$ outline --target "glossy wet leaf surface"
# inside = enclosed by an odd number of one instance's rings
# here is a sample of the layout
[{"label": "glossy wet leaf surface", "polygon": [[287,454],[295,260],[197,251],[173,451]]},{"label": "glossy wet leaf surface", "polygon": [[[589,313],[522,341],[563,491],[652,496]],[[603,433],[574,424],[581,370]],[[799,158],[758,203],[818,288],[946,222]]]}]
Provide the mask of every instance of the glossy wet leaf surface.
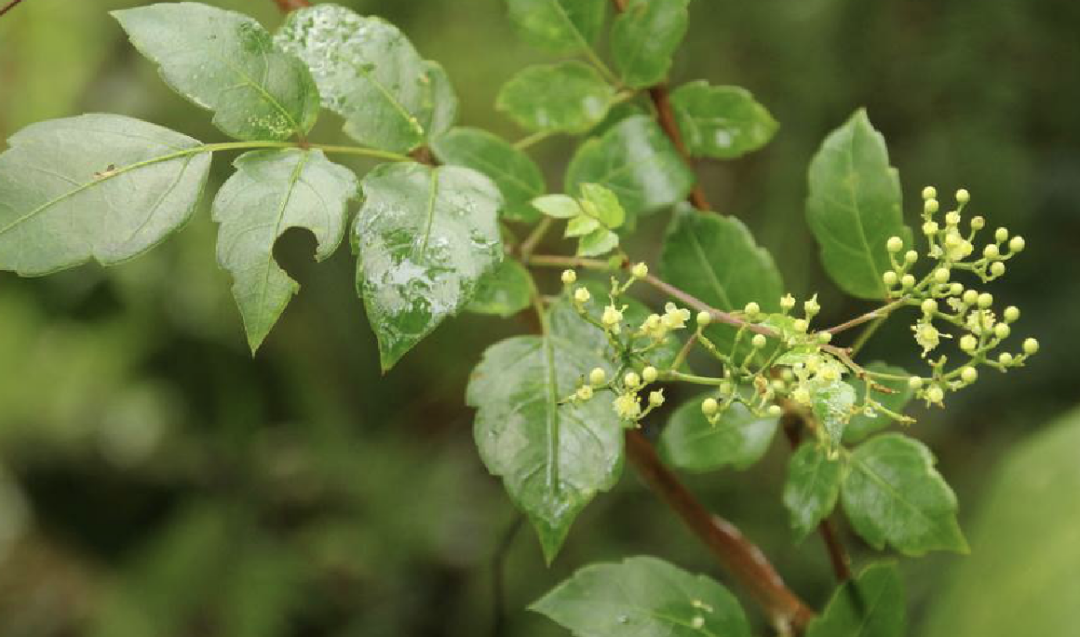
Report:
[{"label": "glossy wet leaf surface", "polygon": [[698,472],[707,472],[730,466],[735,469],[745,469],[757,462],[766,452],[776,432],[779,418],[753,415],[743,404],[735,403],[722,413],[716,424],[711,424],[701,411],[701,403],[709,394],[701,394],[684,401],[672,415],[660,437],[659,450],[666,462],[682,469]]},{"label": "glossy wet leaf surface", "polygon": [[[377,17],[363,17],[347,8],[331,4],[321,4],[292,12],[274,38],[280,47],[304,60],[311,69],[326,107],[346,119],[345,132],[359,143],[390,151],[407,152],[423,144],[430,134],[434,122],[437,128],[447,126],[446,99],[449,82],[441,67],[430,66],[397,27]],[[436,89],[443,98],[438,111],[435,106]]]},{"label": "glossy wet leaf surface", "polygon": [[545,192],[544,179],[539,167],[528,155],[500,137],[481,129],[461,127],[452,130],[433,141],[432,148],[439,160],[444,163],[468,167],[483,173],[493,180],[506,200],[503,215],[505,219],[527,222],[537,222],[541,213],[528,202]]},{"label": "glossy wet leaf surface", "polygon": [[273,259],[273,248],[275,241],[291,227],[305,228],[314,234],[317,242],[316,259],[321,261],[329,257],[339,245],[344,233],[347,216],[347,202],[358,194],[358,181],[350,170],[332,163],[318,150],[271,150],[246,153],[233,162],[237,172],[225,182],[214,200],[212,216],[220,225],[217,249],[218,263],[232,274],[233,293],[243,317],[249,343],[254,352],[259,346],[300,286]]},{"label": "glossy wet leaf surface", "polygon": [[615,20],[612,27],[610,49],[623,83],[634,88],[644,88],[657,83],[664,79],[671,64],[673,55],[681,43],[686,32],[689,19],[687,8],[690,0],[629,0],[625,10]]},{"label": "glossy wet leaf surface", "polygon": [[841,489],[841,501],[846,514],[856,532],[873,547],[880,550],[889,545],[908,555],[920,555],[933,550],[943,550],[967,553],[968,547],[956,519],[957,501],[954,493],[934,467],[935,460],[929,449],[919,441],[897,434],[884,434],[872,438],[855,449],[848,458],[848,470]]},{"label": "glossy wet leaf surface", "polygon": [[610,128],[600,136],[588,140],[578,148],[566,172],[565,187],[567,192],[575,193],[583,183],[597,183],[614,192],[629,215],[646,214],[668,207],[684,199],[693,187],[695,178],[670,141],[652,118],[645,115],[635,115],[624,119]]},{"label": "glossy wet leaf surface", "polygon": [[826,449],[810,441],[799,446],[788,463],[787,476],[783,491],[783,502],[789,513],[792,527],[799,536],[804,536],[817,527],[820,522],[828,516],[835,507],[839,494],[844,468],[840,458],[830,458]]},{"label": "glossy wet leaf surface", "polygon": [[496,219],[503,200],[494,184],[485,176],[470,169],[454,166],[433,168],[414,163],[382,164],[366,175],[361,184],[365,201],[357,217],[354,234],[358,255],[357,286],[379,343],[381,364],[384,371],[448,317],[457,314],[470,301],[480,280],[501,262],[503,249]]},{"label": "glossy wet leaf surface", "polygon": [[523,37],[531,43],[555,53],[578,53],[596,39],[602,28],[608,4],[607,0],[506,0],[509,17]]},{"label": "glossy wet leaf surface", "polygon": [[536,132],[584,133],[604,119],[615,96],[615,90],[591,67],[579,61],[568,61],[559,63],[526,67],[508,80],[499,91],[495,107],[525,129]]},{"label": "glossy wet leaf surface", "polygon": [[478,409],[473,432],[483,462],[492,474],[501,477],[512,500],[528,517],[538,535],[546,560],[551,563],[562,544],[575,517],[599,491],[606,491],[616,484],[623,462],[623,428],[605,393],[585,402],[558,404],[574,392],[591,369],[601,364],[600,358],[558,335],[513,337],[489,347],[473,372],[467,390],[467,404]]},{"label": "glossy wet leaf surface", "polygon": [[847,582],[837,590],[821,615],[811,622],[806,633],[807,637],[903,637],[906,633],[906,600],[902,581],[897,566],[892,563],[880,563],[870,565],[852,581]]},{"label": "glossy wet leaf surface", "polygon": [[735,158],[760,148],[770,141],[778,129],[778,124],[765,107],[756,101],[749,91],[736,86],[713,86],[704,81],[696,81],[682,85],[671,93],[671,102],[678,126],[689,153],[694,156],[727,159]]},{"label": "glossy wet leaf surface", "polygon": [[0,268],[24,275],[42,275],[75,266],[92,259],[104,265],[114,265],[141,254],[181,227],[189,219],[205,184],[211,158],[197,140],[164,128],[124,116],[95,114],[41,122],[25,128],[8,139],[9,149],[0,156]]},{"label": "glossy wet leaf surface", "polygon": [[903,223],[901,192],[898,173],[890,164],[884,138],[871,124],[864,110],[859,110],[842,126],[828,135],[809,166],[809,193],[806,210],[809,225],[819,245],[824,266],[828,274],[845,292],[862,298],[881,299],[887,297],[882,275],[891,268],[886,243],[893,236],[902,237],[907,245],[911,245],[911,232]]},{"label": "glossy wet leaf surface", "polygon": [[628,558],[619,563],[602,563],[586,566],[532,605],[531,609],[544,615],[571,631],[577,637],[612,637],[626,635],[662,635],[666,637],[749,637],[751,633],[747,619],[737,600],[722,585],[707,577],[690,573],[656,558],[641,556]]},{"label": "glossy wet leaf surface", "polygon": [[276,48],[270,34],[256,21],[245,15],[197,3],[164,3],[113,12],[136,48],[158,66],[165,81],[181,95],[214,113],[213,123],[228,136],[243,140],[283,140],[295,135],[305,135],[314,125],[319,109],[319,94],[312,76],[302,61]]}]

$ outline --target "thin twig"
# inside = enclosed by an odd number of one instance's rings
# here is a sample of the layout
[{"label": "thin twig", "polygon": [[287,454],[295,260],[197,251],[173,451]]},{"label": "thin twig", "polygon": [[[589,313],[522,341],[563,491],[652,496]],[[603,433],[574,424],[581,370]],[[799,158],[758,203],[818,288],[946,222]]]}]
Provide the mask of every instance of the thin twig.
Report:
[{"label": "thin twig", "polygon": [[904,296],[871,311],[828,329],[826,331],[834,335],[873,320],[887,317],[893,311],[909,302],[909,297]]},{"label": "thin twig", "polygon": [[23,0],[12,0],[6,4],[3,8],[0,8],[0,17],[1,17],[16,6]]},{"label": "thin twig", "polygon": [[639,430],[629,430],[626,434],[626,449],[629,460],[648,485],[675,511],[689,528],[711,551],[718,560],[750,593],[766,610],[773,623],[782,634],[792,631],[801,632],[815,613],[794,593],[790,590],[759,548],[744,537],[737,528],[721,518],[710,513],[680,481],[677,476],[663,465],[649,440]]}]

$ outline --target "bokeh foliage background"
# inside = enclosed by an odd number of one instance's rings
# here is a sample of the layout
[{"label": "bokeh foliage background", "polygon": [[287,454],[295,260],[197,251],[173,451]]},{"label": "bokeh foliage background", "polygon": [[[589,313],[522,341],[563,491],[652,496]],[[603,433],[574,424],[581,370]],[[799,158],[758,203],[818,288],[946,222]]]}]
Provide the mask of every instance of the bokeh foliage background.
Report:
[{"label": "bokeh foliage background", "polygon": [[[303,289],[254,361],[248,353],[226,275],[214,265],[214,227],[205,209],[181,234],[143,258],[107,271],[93,265],[35,281],[0,272],[0,634],[18,636],[494,635],[493,558],[517,517],[497,482],[485,474],[471,443],[472,414],[463,404],[464,381],[486,343],[528,328],[525,322],[465,316],[449,321],[384,378],[353,282],[353,262],[346,248],[321,266],[312,262],[313,239],[300,231],[285,237],[276,252]],[[824,324],[869,308],[842,296],[824,277],[803,217],[806,165],[823,136],[862,104],[888,140],[913,220],[920,188],[930,182],[946,193],[962,186],[973,192],[973,211],[1026,236],[1028,248],[993,293],[1023,308],[1023,332],[1037,335],[1044,349],[1026,370],[986,378],[952,401],[948,412],[918,410],[914,432],[939,453],[941,470],[960,493],[962,518],[969,531],[976,517],[1014,519],[1036,510],[1043,524],[1007,526],[995,541],[976,531],[973,557],[936,557],[903,562],[915,634],[976,635],[995,623],[949,619],[982,597],[958,595],[961,609],[941,610],[943,595],[1025,567],[1033,546],[1053,551],[1044,562],[1078,570],[1080,480],[1050,471],[1020,496],[986,495],[991,475],[1011,451],[1077,402],[1080,226],[1080,4],[1066,0],[877,0],[695,0],[688,40],[671,73],[675,82],[702,79],[749,88],[782,124],[774,143],[741,161],[703,164],[698,171],[716,208],[744,219],[777,259],[794,294],[821,293]],[[129,45],[106,11],[142,3],[128,0],[28,0],[0,20],[0,139],[34,121],[92,111],[123,113],[172,127],[207,142],[221,139],[205,114],[173,95]],[[575,525],[566,548],[549,571],[528,532],[511,536],[505,570],[505,635],[560,635],[561,630],[522,608],[581,564],[648,552],[725,580],[708,556],[629,471],[615,493],[598,498]],[[547,59],[516,39],[499,0],[341,0],[359,12],[384,16],[403,28],[424,56],[444,63],[462,100],[462,121],[517,138],[522,134],[491,108],[498,88],[518,67]],[[819,606],[832,590],[830,570],[815,536],[795,545],[779,498],[787,452],[778,439],[766,460],[746,474],[728,472],[689,479],[708,505],[736,522],[770,554],[793,588]],[[916,365],[916,351],[903,320],[896,320],[872,341],[866,356]],[[536,148],[551,188],[558,191],[572,142],[553,139]],[[282,20],[271,0],[213,0],[213,4],[247,12],[272,28]],[[647,219],[628,251],[653,260],[665,214]],[[1079,437],[1058,436],[1054,463],[1080,465]],[[333,142],[340,124],[326,112],[313,137]],[[1009,461],[1010,485],[1043,460]],[[221,184],[231,158],[217,157],[212,179]],[[847,532],[858,564],[872,556]],[[980,577],[949,577],[965,560]],[[1037,634],[1070,634],[1047,623]],[[1059,539],[1046,549],[1039,530]],[[984,499],[994,511],[975,515]]]}]

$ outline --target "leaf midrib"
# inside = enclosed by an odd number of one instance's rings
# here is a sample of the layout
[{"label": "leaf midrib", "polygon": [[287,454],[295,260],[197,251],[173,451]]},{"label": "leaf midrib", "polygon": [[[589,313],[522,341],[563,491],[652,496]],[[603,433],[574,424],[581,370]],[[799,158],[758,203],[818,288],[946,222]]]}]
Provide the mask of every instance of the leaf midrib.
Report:
[{"label": "leaf midrib", "polygon": [[141,161],[116,169],[82,184],[42,204],[0,229],[0,235],[3,235],[36,216],[45,210],[70,198],[96,185],[102,184],[118,176],[143,167],[203,152],[212,152],[206,145],[200,145]]}]

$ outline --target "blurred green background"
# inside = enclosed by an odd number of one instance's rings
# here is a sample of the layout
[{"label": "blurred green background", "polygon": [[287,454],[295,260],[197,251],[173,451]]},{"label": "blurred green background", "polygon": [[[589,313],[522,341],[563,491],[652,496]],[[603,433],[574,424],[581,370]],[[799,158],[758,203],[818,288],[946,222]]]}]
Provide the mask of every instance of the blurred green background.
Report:
[{"label": "blurred green background", "polygon": [[[213,225],[203,212],[178,236],[139,260],[107,271],[93,265],[43,279],[25,280],[0,272],[0,636],[354,636],[563,635],[561,629],[523,608],[582,564],[647,552],[727,581],[710,557],[628,470],[618,490],[598,498],[581,516],[555,565],[547,570],[529,530],[508,536],[517,516],[499,485],[482,467],[471,443],[472,414],[463,404],[464,381],[486,343],[528,329],[524,322],[465,316],[449,321],[386,376],[380,376],[375,343],[353,289],[353,264],[347,248],[316,266],[310,235],[289,233],[276,249],[280,260],[303,287],[255,360],[248,353],[226,275],[215,266]],[[793,293],[821,293],[824,323],[833,323],[869,307],[841,296],[823,275],[803,217],[806,165],[823,136],[862,104],[888,140],[913,220],[921,186],[971,190],[973,211],[1026,236],[1028,249],[992,291],[1024,311],[1020,332],[1038,336],[1044,349],[1024,371],[991,375],[952,400],[948,412],[917,410],[914,431],[938,453],[941,471],[959,492],[964,527],[972,531],[982,500],[1007,520],[1038,510],[1039,522],[997,539],[975,532],[974,555],[903,561],[914,633],[985,636],[986,624],[954,622],[935,600],[1024,568],[1045,529],[1062,531],[1047,562],[1079,569],[1080,479],[1047,478],[1020,496],[986,497],[991,475],[1011,451],[1077,402],[1080,304],[1080,4],[1070,0],[877,0],[694,0],[689,38],[672,71],[673,82],[701,79],[747,87],[782,124],[774,143],[743,160],[698,166],[713,205],[746,221],[778,260]],[[0,20],[0,139],[35,121],[93,111],[121,113],[170,126],[207,142],[220,140],[207,115],[170,92],[128,43],[106,10],[141,4],[125,0],[26,0]],[[515,39],[501,0],[342,0],[361,13],[384,16],[403,28],[424,56],[444,63],[462,100],[462,123],[522,137],[492,106],[498,86],[522,65],[549,59]],[[778,439],[764,462],[745,474],[729,472],[688,479],[704,500],[761,544],[794,589],[819,607],[832,591],[832,575],[817,537],[794,543],[779,498],[788,452]],[[906,322],[899,319],[875,336],[865,356],[918,365]],[[555,191],[574,142],[547,140],[535,150]],[[248,12],[272,29],[282,20],[271,0],[213,0],[212,4]],[[665,214],[647,219],[627,251],[654,260]],[[494,557],[507,537],[503,614],[494,598]],[[1053,445],[1057,465],[1080,466],[1080,436]],[[985,564],[990,555],[997,565],[950,586],[959,563]],[[325,113],[313,137],[330,142],[339,137],[339,122]],[[874,556],[844,529],[858,565]],[[212,182],[227,178],[230,157],[217,157]],[[1075,634],[1047,623],[1035,635]],[[764,632],[760,613],[748,602],[745,607]]]}]

